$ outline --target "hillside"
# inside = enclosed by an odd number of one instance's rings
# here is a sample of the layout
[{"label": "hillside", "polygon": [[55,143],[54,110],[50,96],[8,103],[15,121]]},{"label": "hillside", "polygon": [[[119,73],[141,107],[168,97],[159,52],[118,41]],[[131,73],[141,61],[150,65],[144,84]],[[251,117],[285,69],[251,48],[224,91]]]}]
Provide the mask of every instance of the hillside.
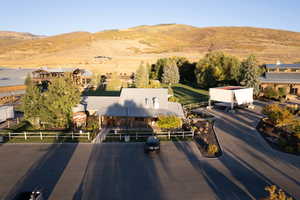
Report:
[{"label": "hillside", "polygon": [[28,34],[4,34],[10,32],[0,32],[0,66],[40,66],[44,65],[56,67],[58,66],[65,67],[75,66],[88,68],[99,72],[103,72],[116,70],[121,71],[134,71],[142,60],[150,63],[155,61],[158,57],[175,56],[184,56],[196,62],[202,56],[210,50],[214,50],[223,51],[236,56],[242,58],[250,54],[255,54],[261,63],[273,63],[279,60],[282,62],[290,63],[295,62],[300,60],[300,33],[280,30],[246,27],[215,27],[199,28],[191,26],[176,24],[168,24],[166,25],[142,26],[119,30],[111,30],[93,33],[85,32],[76,32],[47,37],[38,37]]}]

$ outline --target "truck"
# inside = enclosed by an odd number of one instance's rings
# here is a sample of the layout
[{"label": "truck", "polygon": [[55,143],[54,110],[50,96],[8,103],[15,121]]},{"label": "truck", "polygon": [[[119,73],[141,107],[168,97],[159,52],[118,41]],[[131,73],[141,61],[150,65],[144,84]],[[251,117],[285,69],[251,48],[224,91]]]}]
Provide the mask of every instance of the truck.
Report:
[{"label": "truck", "polygon": [[1,123],[7,120],[8,119],[13,119],[14,117],[14,111],[13,106],[0,106],[0,123]]}]

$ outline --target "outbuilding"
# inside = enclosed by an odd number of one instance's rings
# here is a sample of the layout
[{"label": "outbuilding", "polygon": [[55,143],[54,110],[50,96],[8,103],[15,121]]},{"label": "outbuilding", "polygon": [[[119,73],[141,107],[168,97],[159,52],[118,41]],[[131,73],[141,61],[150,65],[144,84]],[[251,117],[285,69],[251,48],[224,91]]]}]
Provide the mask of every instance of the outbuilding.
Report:
[{"label": "outbuilding", "polygon": [[229,105],[231,109],[231,111],[234,107],[234,105],[241,105],[245,104],[248,105],[252,105],[253,103],[253,88],[247,88],[239,86],[222,86],[224,87],[210,88],[209,91],[209,108],[211,108],[211,103],[212,101],[221,102]]}]

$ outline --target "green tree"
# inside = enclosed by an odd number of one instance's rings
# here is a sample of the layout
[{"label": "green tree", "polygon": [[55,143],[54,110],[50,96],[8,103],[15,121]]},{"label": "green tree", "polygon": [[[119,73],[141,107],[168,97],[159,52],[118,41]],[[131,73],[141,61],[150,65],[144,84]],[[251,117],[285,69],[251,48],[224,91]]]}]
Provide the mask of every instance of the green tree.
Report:
[{"label": "green tree", "polygon": [[121,81],[119,76],[118,76],[117,72],[115,72],[111,74],[110,78],[107,83],[106,88],[107,91],[115,91],[120,90],[120,89],[122,85],[122,81]]},{"label": "green tree", "polygon": [[207,88],[210,87],[214,87],[218,85],[218,83],[225,84],[236,84],[238,81],[240,74],[240,61],[236,58],[232,56],[226,55],[224,53],[220,52],[211,52],[207,54],[206,54],[204,58],[200,59],[198,63],[196,64],[195,73],[198,85],[201,87]]},{"label": "green tree", "polygon": [[58,77],[60,78],[55,78],[49,86],[47,91],[44,94],[44,106],[47,108],[41,110],[41,119],[47,126],[63,128],[67,128],[71,122],[72,112],[72,107],[76,106],[80,101],[80,93],[78,88],[73,82],[70,77]]},{"label": "green tree", "polygon": [[43,99],[40,89],[36,86],[30,81],[29,81],[25,84],[27,84],[26,92],[24,96],[22,97],[21,102],[21,109],[24,113],[24,119],[30,122],[33,126],[38,127],[39,127],[40,123],[40,111],[43,110],[44,106]]},{"label": "green tree", "polygon": [[147,67],[144,66],[143,63],[141,63],[136,73],[135,78],[135,87],[140,88],[147,88],[149,85],[149,75]]},{"label": "green tree", "polygon": [[166,64],[163,68],[162,82],[166,84],[175,84],[179,82],[179,73],[178,68],[175,61],[170,59],[168,59]]},{"label": "green tree", "polygon": [[240,72],[240,82],[242,86],[253,88],[254,95],[258,95],[260,91],[259,88],[260,80],[259,82],[260,70],[257,64],[257,61],[254,55],[252,55],[250,56],[242,62]]},{"label": "green tree", "polygon": [[159,80],[161,81],[162,79],[163,69],[166,64],[168,59],[166,58],[162,58],[158,59],[156,63],[152,65],[151,69],[150,78],[151,79]]},{"label": "green tree", "polygon": [[31,83],[32,85],[32,79],[30,75],[31,74],[27,74],[26,78],[25,79],[24,84],[28,87]]},{"label": "green tree", "polygon": [[265,88],[263,92],[264,96],[268,98],[273,99],[277,98],[279,95],[277,91],[277,89],[276,91],[273,87],[269,86]]}]

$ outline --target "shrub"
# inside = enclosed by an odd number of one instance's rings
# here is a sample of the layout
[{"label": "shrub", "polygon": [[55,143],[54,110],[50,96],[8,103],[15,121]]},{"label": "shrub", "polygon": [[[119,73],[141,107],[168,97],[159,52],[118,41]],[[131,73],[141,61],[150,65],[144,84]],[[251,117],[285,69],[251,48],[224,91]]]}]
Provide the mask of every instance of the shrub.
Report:
[{"label": "shrub", "polygon": [[87,119],[86,130],[89,131],[94,131],[99,129],[99,120],[97,116],[89,116]]},{"label": "shrub", "polygon": [[264,93],[263,91],[265,97],[272,99],[277,98],[279,96],[277,91],[272,87],[268,87],[264,89]]},{"label": "shrub", "polygon": [[158,124],[159,128],[168,129],[180,128],[182,126],[182,122],[181,119],[175,116],[160,116],[158,117],[157,126]]},{"label": "shrub", "polygon": [[294,152],[294,148],[291,146],[287,146],[283,149],[287,152],[292,153]]},{"label": "shrub", "polygon": [[271,122],[276,126],[280,126],[278,127],[284,126],[291,125],[293,122],[295,118],[293,114],[286,108],[281,107],[277,104],[271,104],[266,106],[265,106],[262,112],[262,113],[266,115]]},{"label": "shrub", "polygon": [[269,191],[269,196],[265,199],[268,200],[293,200],[293,198],[289,197],[287,197],[285,193],[280,189],[276,189],[278,188],[274,185],[270,186],[265,187],[265,189],[268,193]]},{"label": "shrub", "polygon": [[285,96],[289,93],[287,93],[287,88],[285,87],[281,88],[279,88],[278,91],[278,96],[281,97],[287,97]]},{"label": "shrub", "polygon": [[211,155],[216,155],[214,154],[218,153],[219,149],[217,145],[213,144],[209,144],[208,147],[208,153]]},{"label": "shrub", "polygon": [[150,80],[149,83],[149,88],[160,88],[161,86],[160,81],[158,80]]},{"label": "shrub", "polygon": [[279,138],[277,142],[278,145],[283,148],[288,144],[287,140],[283,138]]},{"label": "shrub", "polygon": [[179,100],[174,96],[172,96],[168,98],[168,101],[173,102],[178,102]]}]

